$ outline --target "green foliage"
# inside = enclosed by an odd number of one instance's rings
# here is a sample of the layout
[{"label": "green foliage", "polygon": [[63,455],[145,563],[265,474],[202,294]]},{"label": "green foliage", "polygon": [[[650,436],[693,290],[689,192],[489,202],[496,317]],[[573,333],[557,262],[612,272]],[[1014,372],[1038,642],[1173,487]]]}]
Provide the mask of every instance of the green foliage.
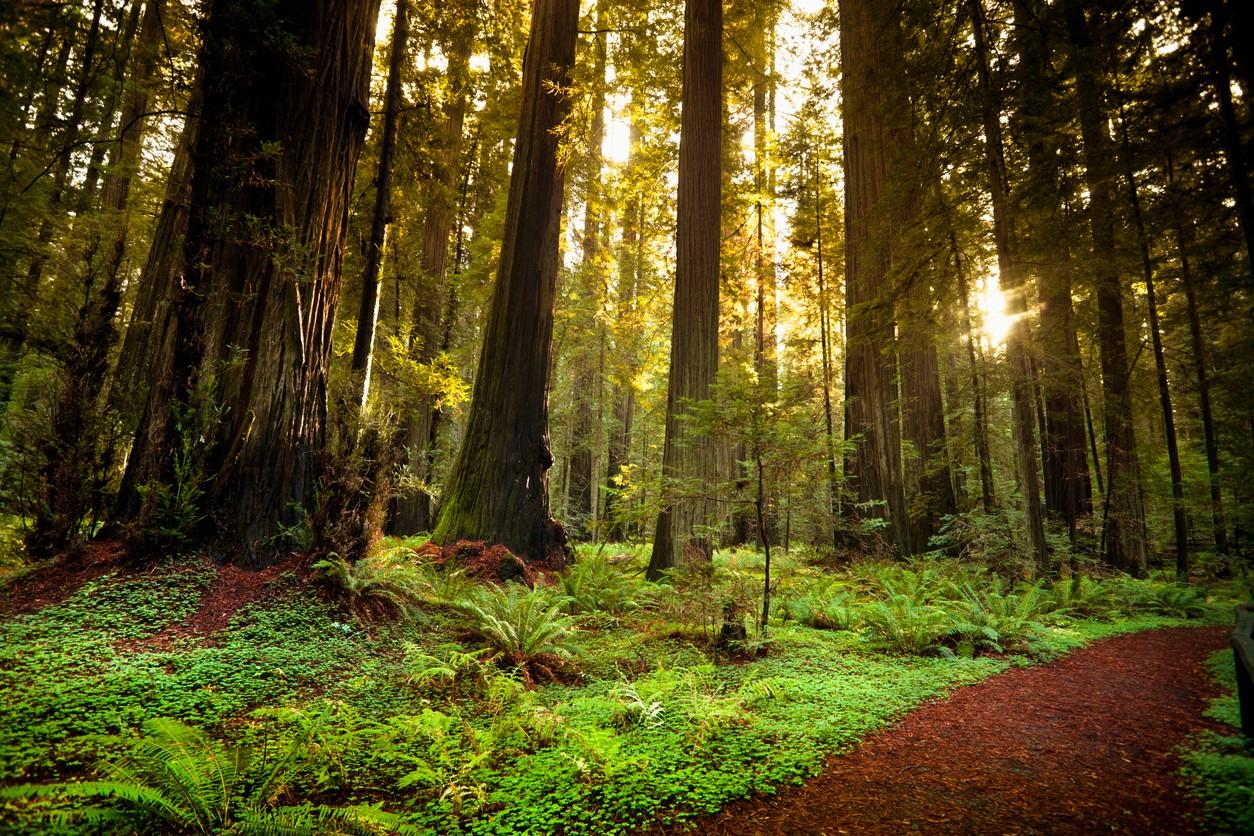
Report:
[{"label": "green foliage", "polygon": [[922,602],[906,593],[895,593],[882,600],[873,601],[864,607],[861,614],[861,621],[868,636],[875,642],[893,651],[906,654],[918,654],[938,646],[941,639],[951,632],[953,621],[940,607]]},{"label": "green foliage", "polygon": [[417,607],[425,598],[428,575],[410,559],[408,550],[392,549],[352,563],[335,554],[316,562],[311,566],[316,578],[337,592],[354,612],[366,618],[382,615],[414,616]]},{"label": "green foliage", "polygon": [[507,663],[525,668],[530,674],[547,657],[560,660],[571,658],[570,642],[575,625],[572,619],[561,612],[566,600],[542,588],[531,590],[520,584],[506,584],[502,586],[491,585],[478,588],[457,606],[469,620],[468,627]]},{"label": "green foliage", "polygon": [[1240,715],[1235,695],[1236,677],[1232,650],[1225,649],[1214,652],[1207,660],[1207,668],[1223,688],[1224,694],[1213,700],[1206,716],[1230,725],[1234,734],[1219,734],[1209,731],[1197,735],[1182,755],[1183,764],[1180,771],[1190,792],[1201,802],[1209,826],[1217,832],[1234,833],[1254,833],[1254,754],[1249,741],[1239,734]]},{"label": "green foliage", "polygon": [[847,630],[853,628],[857,615],[853,596],[840,581],[829,580],[808,584],[802,590],[785,593],[778,605],[781,616],[812,628],[838,630]]},{"label": "green foliage", "polygon": [[564,609],[571,614],[603,614],[611,616],[621,616],[640,607],[647,598],[647,590],[639,583],[634,583],[616,566],[600,553],[580,557],[559,577],[560,589],[566,600]]},{"label": "green foliage", "polygon": [[54,785],[23,785],[0,791],[0,798],[12,800],[50,795],[67,800],[105,801],[106,807],[69,806],[52,812],[51,819],[64,822],[82,819],[92,824],[133,827],[167,832],[212,834],[228,830],[245,833],[262,833],[397,832],[399,819],[374,807],[332,808],[314,805],[284,806],[280,803],[293,779],[309,766],[313,752],[306,737],[269,740],[264,747],[227,746],[195,728],[169,718],[154,718],[143,723],[144,735],[132,744],[125,757],[102,764],[100,780]]}]

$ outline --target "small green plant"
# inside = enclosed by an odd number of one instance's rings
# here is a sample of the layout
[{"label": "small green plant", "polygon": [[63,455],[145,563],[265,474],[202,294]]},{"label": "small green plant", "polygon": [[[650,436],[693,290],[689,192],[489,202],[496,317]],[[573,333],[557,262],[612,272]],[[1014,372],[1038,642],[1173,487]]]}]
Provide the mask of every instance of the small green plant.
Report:
[{"label": "small green plant", "polygon": [[413,616],[419,603],[423,600],[425,576],[419,567],[404,560],[397,551],[384,553],[352,563],[333,553],[311,566],[316,579],[330,587],[343,597],[350,609],[360,617],[370,620],[388,616]]},{"label": "small green plant", "polygon": [[628,578],[602,555],[595,554],[581,557],[560,576],[560,588],[567,601],[564,609],[571,614],[604,614],[612,616],[620,616],[639,607],[642,602],[641,588]]},{"label": "small green plant", "polygon": [[336,808],[309,804],[288,807],[281,804],[290,783],[308,766],[312,754],[306,739],[298,737],[268,742],[264,747],[229,746],[213,739],[200,730],[166,717],[145,721],[143,735],[123,758],[102,764],[100,780],[52,785],[29,785],[6,788],[0,794],[6,800],[50,798],[104,802],[104,806],[63,806],[48,813],[53,822],[63,824],[79,821],[102,827],[136,827],[150,831],[211,834],[228,830],[241,833],[398,832],[400,819],[372,806]]},{"label": "small green plant", "polygon": [[785,618],[815,629],[850,630],[856,620],[856,606],[852,594],[837,583],[830,582],[808,586],[804,591],[785,594],[779,604],[780,613]]},{"label": "small green plant", "polygon": [[872,641],[898,653],[916,655],[937,647],[942,639],[952,631],[952,620],[941,608],[929,603],[924,603],[904,593],[895,593],[884,599],[871,602],[864,607],[861,614],[861,622]]},{"label": "small green plant", "polygon": [[478,588],[458,605],[458,609],[470,619],[469,628],[496,652],[498,660],[521,669],[527,679],[534,680],[537,675],[550,681],[557,679],[552,666],[572,657],[569,642],[575,626],[573,619],[560,611],[567,600],[542,589],[531,590],[519,584],[507,584],[503,586],[490,585]]}]

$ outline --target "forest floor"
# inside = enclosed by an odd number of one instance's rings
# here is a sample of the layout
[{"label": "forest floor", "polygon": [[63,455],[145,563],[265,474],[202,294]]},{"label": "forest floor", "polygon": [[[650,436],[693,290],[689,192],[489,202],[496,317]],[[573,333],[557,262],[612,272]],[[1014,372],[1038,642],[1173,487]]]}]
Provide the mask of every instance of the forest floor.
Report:
[{"label": "forest floor", "polygon": [[1209,698],[1219,691],[1203,670],[1207,656],[1226,644],[1226,629],[1177,627],[1108,638],[1046,665],[1008,671],[989,680],[959,689],[950,698],[929,702],[847,754],[830,758],[821,776],[775,797],[736,802],[714,816],[688,824],[704,834],[971,833],[1198,833],[1199,804],[1179,786],[1180,747],[1191,734],[1220,727],[1202,716]]}]

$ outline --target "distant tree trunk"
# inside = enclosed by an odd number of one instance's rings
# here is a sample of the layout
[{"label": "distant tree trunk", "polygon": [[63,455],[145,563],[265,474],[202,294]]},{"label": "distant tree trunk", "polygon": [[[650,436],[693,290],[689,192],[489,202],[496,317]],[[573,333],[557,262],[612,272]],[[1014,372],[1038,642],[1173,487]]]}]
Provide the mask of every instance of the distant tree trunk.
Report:
[{"label": "distant tree trunk", "polygon": [[[78,193],[77,214],[82,215],[92,209],[101,172],[107,150],[112,144],[110,137],[113,133],[119,102],[127,80],[127,71],[135,45],[135,37],[145,5],[141,2],[132,2],[124,27],[114,42],[112,63],[114,71],[114,79],[110,85],[100,112],[97,139],[93,144],[83,184]],[[119,134],[128,127],[124,119],[116,125]]]},{"label": "distant tree trunk", "polygon": [[92,230],[83,254],[80,284],[85,299],[78,311],[66,351],[59,392],[54,401],[44,477],[45,495],[25,543],[31,554],[47,557],[74,546],[86,520],[100,518],[103,491],[89,482],[113,454],[98,439],[98,408],[105,386],[111,350],[118,337],[115,320],[122,293],[122,271],[128,239],[130,188],[138,165],[165,1],[147,0],[131,78],[117,80],[128,87],[121,110],[120,131],[102,185],[100,210],[113,232],[111,241],[103,243],[101,227]]},{"label": "distant tree trunk", "polygon": [[[1219,0],[1212,0],[1208,15],[1210,35],[1209,40],[1210,53],[1209,61],[1218,100],[1223,132],[1223,145],[1237,211],[1237,218],[1245,239],[1248,267],[1254,273],[1254,197],[1251,193],[1248,170],[1240,128],[1232,96],[1228,54],[1224,29],[1224,22]],[[1251,34],[1247,32],[1239,38],[1247,41]],[[1240,6],[1248,0],[1239,0],[1235,5]],[[1244,91],[1247,100],[1250,93],[1247,87]]]},{"label": "distant tree trunk", "polygon": [[1007,358],[1011,373],[1014,429],[1020,488],[1023,495],[1025,519],[1037,576],[1047,576],[1051,570],[1042,517],[1040,480],[1038,475],[1037,446],[1034,422],[1035,383],[1028,347],[1028,326],[1023,316],[1027,310],[1025,281],[1022,271],[1011,250],[1011,207],[1007,183],[1001,131],[1001,110],[992,81],[984,28],[985,20],[981,0],[968,0],[982,101],[985,142],[1000,282],[1009,299],[1008,305],[1015,318],[1007,337]]},{"label": "distant tree trunk", "polygon": [[443,544],[467,537],[501,543],[526,558],[564,563],[567,546],[561,525],[550,518],[547,473],[553,461],[548,442],[547,391],[556,286],[563,172],[558,163],[558,139],[554,132],[569,112],[570,102],[565,92],[574,60],[579,12],[577,0],[537,0],[533,8],[531,28],[523,71],[523,96],[499,267],[464,438],[446,485],[432,539]]},{"label": "distant tree trunk", "polygon": [[[625,375],[612,386],[611,396],[614,412],[614,431],[610,436],[607,452],[607,487],[604,506],[604,516],[608,526],[606,536],[607,540],[625,540],[628,534],[627,527],[622,523],[619,509],[621,482],[628,464],[634,417],[634,389],[629,375]],[[623,211],[622,226],[622,239],[619,256],[618,307],[621,317],[634,308],[642,257],[643,200],[637,196]],[[631,126],[628,171],[638,161],[640,137],[640,124],[633,119]]]},{"label": "distant tree trunk", "polygon": [[1224,554],[1228,552],[1227,531],[1219,472],[1218,446],[1210,402],[1208,352],[1201,330],[1195,283],[1190,264],[1188,240],[1178,202],[1173,161],[1169,152],[1166,164],[1168,182],[1172,200],[1172,224],[1174,228],[1176,247],[1181,269],[1181,282],[1185,293],[1193,362],[1197,380],[1198,396],[1208,468],[1214,542],[1217,551]]},{"label": "distant tree trunk", "polygon": [[828,483],[828,502],[831,519],[832,543],[834,548],[840,547],[839,535],[836,523],[839,517],[839,486],[837,477],[836,450],[831,392],[832,378],[832,348],[830,334],[830,316],[824,270],[824,258],[822,228],[821,183],[819,177],[819,168],[815,164],[813,173],[814,187],[814,211],[816,227],[816,263],[820,313],[820,337]]},{"label": "distant tree trunk", "polygon": [[54,220],[63,201],[68,182],[73,151],[78,142],[90,90],[97,74],[96,55],[100,35],[103,0],[94,0],[91,23],[84,42],[79,71],[70,110],[58,142],[60,146],[53,164],[53,187],[34,241],[34,252],[16,297],[21,301],[13,308],[11,320],[0,334],[0,405],[10,401],[13,380],[27,341],[30,312],[34,307],[48,254],[47,250],[56,228]]},{"label": "distant tree trunk", "polygon": [[1146,562],[1142,511],[1133,420],[1122,291],[1115,240],[1115,214],[1110,167],[1114,155],[1107,132],[1097,63],[1099,53],[1091,39],[1085,11],[1079,0],[1068,0],[1066,14],[1076,86],[1076,99],[1081,129],[1085,177],[1089,192],[1089,206],[1098,315],[1098,339],[1101,357],[1104,400],[1107,471],[1105,522],[1103,532],[1105,557],[1113,567],[1136,574],[1144,574]]},{"label": "distant tree trunk", "polygon": [[[437,153],[430,183],[424,220],[421,271],[412,313],[411,348],[415,348],[418,360],[428,364],[450,347],[452,321],[457,305],[456,290],[448,285],[448,256],[455,215],[465,215],[469,179],[462,177],[463,135],[469,88],[468,70],[475,39],[474,25],[467,23],[459,27],[451,45],[448,77],[453,88],[443,123],[441,143]],[[430,483],[441,417],[434,398],[423,396],[406,420],[406,466],[413,475]],[[430,490],[420,490],[397,499],[389,529],[392,533],[405,535],[430,530],[433,524]]]},{"label": "distant tree trunk", "polygon": [[210,529],[210,549],[233,562],[262,566],[283,548],[281,530],[304,521],[320,475],[326,430],[327,382],[332,326],[339,298],[342,257],[354,171],[369,122],[369,76],[379,0],[285,0],[259,13],[254,2],[212,0],[205,25],[201,59],[201,120],[194,154],[190,208],[181,278],[174,295],[171,351],[155,365],[145,418],[137,434],[146,441],[127,463],[145,500],[136,523],[142,532],[163,521],[160,495],[187,489],[189,478],[205,492],[199,507]]},{"label": "distant tree trunk", "polygon": [[1072,271],[1057,150],[1062,119],[1055,99],[1057,84],[1050,61],[1052,23],[1039,0],[1016,0],[1014,42],[1017,49],[1017,124],[1028,159],[1023,202],[1028,221],[1024,226],[1031,260],[1038,265],[1038,291],[1040,306],[1041,377],[1046,417],[1042,438],[1046,512],[1065,521],[1074,540],[1078,518],[1091,513],[1092,495],[1085,449],[1085,428],[1080,393],[1080,363],[1072,303]]},{"label": "distant tree trunk", "polygon": [[351,373],[360,379],[360,386],[355,386],[359,407],[364,409],[369,397],[371,364],[378,314],[379,284],[388,226],[391,221],[391,199],[397,125],[402,105],[402,71],[404,67],[408,38],[409,0],[398,0],[394,20],[380,138],[378,167],[375,180],[375,196],[369,238],[365,246],[365,262],[354,344],[350,365]]},{"label": "distant tree trunk", "polygon": [[964,333],[966,338],[969,373],[973,394],[974,414],[973,418],[975,443],[981,483],[982,508],[986,514],[992,513],[995,503],[995,491],[988,438],[987,413],[987,404],[982,378],[979,371],[979,360],[976,344],[979,338],[973,326],[970,310],[970,295],[966,271],[956,239],[951,229],[950,240],[954,255],[958,294],[962,311]]},{"label": "distant tree trunk", "polygon": [[[891,143],[907,140],[893,129],[910,121],[886,109],[885,98],[895,79],[888,79],[890,62],[901,59],[902,49],[896,25],[897,6],[887,0],[842,0],[839,5],[841,32],[842,98],[841,107],[844,131],[846,231],[845,240],[846,313],[845,436],[854,442],[852,454],[845,459],[846,477],[854,481],[860,503],[880,503],[881,509],[857,511],[857,515],[888,516],[894,542],[901,554],[909,554],[911,544],[901,466],[901,438],[897,399],[897,366],[889,283],[894,245],[886,175]],[[888,104],[901,109],[906,91],[896,90]]]},{"label": "distant tree trunk", "polygon": [[712,557],[712,542],[706,529],[714,520],[712,504],[706,495],[716,467],[713,440],[684,426],[685,401],[707,400],[717,372],[721,223],[722,93],[722,52],[723,18],[722,0],[686,0],[685,11],[682,104],[677,214],[676,267],[663,463],[664,496],[646,577],[656,579],[664,570]]},{"label": "distant tree trunk", "polygon": [[[588,141],[588,159],[584,192],[585,214],[582,235],[582,275],[587,293],[595,293],[603,283],[594,279],[602,268],[600,261],[602,199],[601,190],[602,149],[605,131],[604,111],[606,96],[606,37],[603,33],[605,4],[603,0],[597,6],[593,69],[589,105],[593,116]],[[589,535],[594,506],[594,461],[599,438],[599,428],[594,409],[594,399],[600,401],[600,377],[587,357],[580,357],[577,363],[575,402],[575,421],[570,467],[568,506],[577,530],[581,536]]]},{"label": "distant tree trunk", "polygon": [[1138,185],[1136,179],[1127,122],[1121,101],[1119,122],[1121,134],[1120,152],[1145,283],[1151,339],[1154,355],[1164,432],[1172,481],[1173,517],[1176,542],[1176,574],[1178,583],[1187,583],[1189,574],[1188,525],[1184,500],[1184,485],[1165,357],[1163,349],[1152,261],[1147,233],[1142,213]]}]

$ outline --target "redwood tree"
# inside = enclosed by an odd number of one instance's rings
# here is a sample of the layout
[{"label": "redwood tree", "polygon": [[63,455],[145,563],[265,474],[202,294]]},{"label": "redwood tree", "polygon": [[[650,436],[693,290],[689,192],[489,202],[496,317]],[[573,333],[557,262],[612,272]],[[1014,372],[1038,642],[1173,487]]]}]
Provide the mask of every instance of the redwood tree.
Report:
[{"label": "redwood tree", "polygon": [[550,518],[547,477],[552,461],[548,437],[547,383],[554,316],[563,174],[559,161],[557,129],[570,111],[569,78],[574,59],[579,9],[577,0],[535,0],[523,70],[522,106],[514,154],[500,259],[464,438],[446,484],[432,539],[443,544],[465,538],[501,543],[527,558],[564,560],[565,536],[561,525]]},{"label": "redwood tree", "polygon": [[200,126],[193,153],[189,211],[181,271],[172,299],[172,335],[153,371],[154,379],[128,468],[142,502],[136,521],[143,532],[167,532],[199,522],[210,531],[211,548],[226,560],[256,565],[268,562],[280,547],[283,528],[300,524],[314,497],[324,444],[332,324],[339,301],[343,247],[354,172],[369,121],[369,78],[379,0],[213,0],[208,9],[200,57]]},{"label": "redwood tree", "polygon": [[664,498],[647,573],[651,579],[691,558],[702,559],[712,557],[712,544],[706,527],[713,521],[711,502],[704,494],[715,470],[715,450],[711,439],[698,433],[683,419],[690,402],[708,399],[718,366],[722,102],[722,0],[686,0],[676,240],[676,267],[663,460]]}]

